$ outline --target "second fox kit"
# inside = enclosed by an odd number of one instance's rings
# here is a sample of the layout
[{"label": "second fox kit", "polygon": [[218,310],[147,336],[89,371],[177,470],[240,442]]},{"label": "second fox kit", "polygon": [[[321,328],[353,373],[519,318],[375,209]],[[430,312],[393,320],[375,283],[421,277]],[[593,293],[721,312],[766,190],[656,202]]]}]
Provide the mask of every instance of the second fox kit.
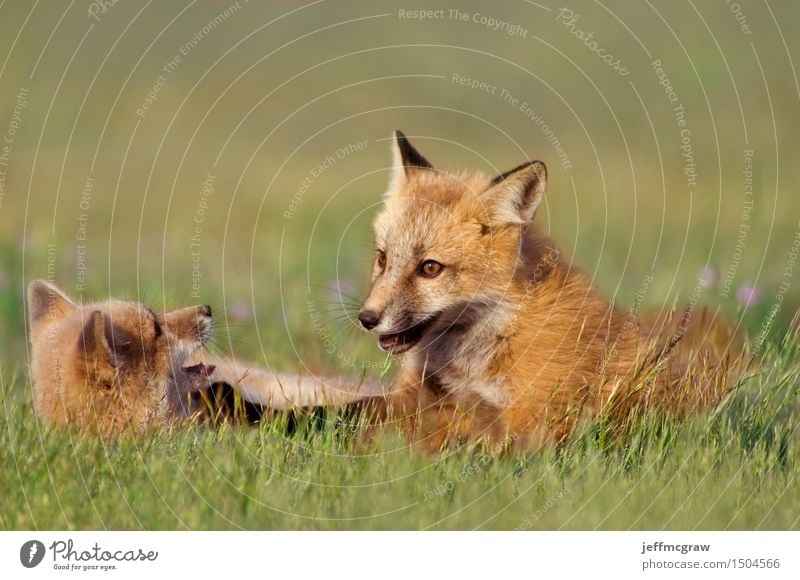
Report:
[{"label": "second fox kit", "polygon": [[173,414],[167,392],[179,383],[202,382],[200,378],[182,376],[184,359],[202,347],[210,333],[211,311],[208,306],[191,307],[158,314],[137,302],[113,300],[83,305],[74,302],[56,287],[38,279],[29,285],[27,298],[31,346],[31,375],[37,414],[51,426],[81,428],[107,435],[117,435],[127,431],[140,432],[161,424]]},{"label": "second fox kit", "polygon": [[406,425],[414,439],[434,448],[454,439],[478,440],[503,448],[510,442],[522,447],[563,440],[581,415],[592,412],[620,418],[640,407],[654,407],[676,416],[719,401],[729,390],[727,349],[734,338],[728,326],[701,310],[647,324],[610,303],[594,290],[588,277],[565,261],[556,245],[531,223],[545,195],[548,174],[539,160],[523,164],[494,178],[475,172],[452,173],[436,170],[400,132],[395,132],[393,176],[385,198],[385,207],[375,220],[375,254],[371,289],[358,316],[363,327],[379,335],[380,348],[402,355],[401,369],[387,401],[389,414]]},{"label": "second fox kit", "polygon": [[182,422],[223,421],[234,418],[238,401],[247,421],[260,420],[265,413],[323,406],[338,407],[381,392],[377,384],[278,373],[246,364],[229,357],[212,357],[202,350],[211,329],[211,309],[207,306],[195,306],[157,314],[137,301],[113,300],[79,305],[56,287],[38,279],[29,285],[27,297],[32,354],[30,366],[36,412],[49,426],[77,428],[110,437],[126,433],[141,433]]}]

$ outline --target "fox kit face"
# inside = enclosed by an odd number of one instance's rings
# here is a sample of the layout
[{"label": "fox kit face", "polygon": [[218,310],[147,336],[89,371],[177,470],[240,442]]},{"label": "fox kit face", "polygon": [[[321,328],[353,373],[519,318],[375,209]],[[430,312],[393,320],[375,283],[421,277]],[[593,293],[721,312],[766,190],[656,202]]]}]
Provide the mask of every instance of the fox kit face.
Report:
[{"label": "fox kit face", "polygon": [[193,307],[157,314],[139,303],[115,300],[86,305],[77,305],[55,287],[43,281],[34,281],[28,287],[28,304],[32,351],[31,367],[37,411],[49,423],[58,426],[71,425],[113,435],[130,428],[141,429],[150,426],[162,412],[168,378],[172,372],[181,372],[180,366],[184,359],[203,345],[210,333],[211,313],[209,306]]},{"label": "fox kit face", "polygon": [[480,305],[493,305],[507,292],[517,265],[524,226],[532,219],[545,191],[546,171],[544,164],[537,161],[522,165],[493,179],[476,173],[452,174],[436,170],[397,130],[393,143],[393,176],[385,198],[385,207],[375,220],[375,255],[370,292],[358,316],[363,326],[379,335],[379,345],[384,350],[400,353],[412,348],[426,335],[477,315]]}]

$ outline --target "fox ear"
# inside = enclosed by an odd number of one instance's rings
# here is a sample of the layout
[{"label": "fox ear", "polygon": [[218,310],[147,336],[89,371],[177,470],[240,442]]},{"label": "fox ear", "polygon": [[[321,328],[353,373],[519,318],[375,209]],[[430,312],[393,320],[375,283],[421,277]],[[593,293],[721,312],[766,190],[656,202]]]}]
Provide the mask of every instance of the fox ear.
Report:
[{"label": "fox ear", "polygon": [[400,131],[396,130],[393,135],[392,150],[392,174],[390,184],[386,194],[387,197],[403,189],[414,172],[421,170],[427,170],[433,168],[432,164],[418,151],[413,147],[404,134]]},{"label": "fox ear", "polygon": [[545,164],[540,161],[533,161],[521,165],[494,178],[486,191],[491,206],[490,211],[490,226],[501,226],[513,224],[524,224],[530,222],[533,218],[546,190],[547,172]]},{"label": "fox ear", "polygon": [[48,320],[55,320],[63,318],[77,308],[75,304],[61,291],[53,285],[43,280],[34,280],[28,285],[27,294],[28,311],[30,319],[29,323],[32,331]]},{"label": "fox ear", "polygon": [[81,332],[79,339],[79,346],[86,356],[87,360],[98,358],[108,359],[109,351],[109,346],[105,334],[105,318],[102,312],[98,310],[94,310],[89,315],[88,319]]},{"label": "fox ear", "polygon": [[136,353],[135,349],[136,345],[132,336],[125,331],[114,326],[109,318],[98,310],[93,310],[81,333],[79,340],[79,346],[83,351],[87,360],[104,361],[110,364],[114,367],[118,367],[129,361]]}]

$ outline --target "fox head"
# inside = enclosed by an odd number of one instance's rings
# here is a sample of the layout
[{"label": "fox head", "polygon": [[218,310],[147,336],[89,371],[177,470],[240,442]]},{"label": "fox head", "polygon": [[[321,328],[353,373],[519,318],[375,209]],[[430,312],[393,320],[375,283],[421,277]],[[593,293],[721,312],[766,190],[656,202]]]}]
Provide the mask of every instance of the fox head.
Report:
[{"label": "fox head", "polygon": [[203,346],[209,335],[211,323],[211,309],[207,306],[190,307],[158,314],[137,302],[113,300],[87,305],[77,304],[55,286],[37,279],[28,286],[27,298],[32,351],[31,368],[37,411],[48,423],[59,426],[69,425],[98,431],[104,434],[117,434],[127,429],[141,429],[150,426],[160,413],[170,373],[179,372],[183,359]]},{"label": "fox head", "polygon": [[428,332],[443,324],[456,325],[467,317],[476,315],[475,306],[496,304],[508,290],[521,261],[521,250],[527,228],[544,196],[547,177],[545,165],[539,161],[528,162],[493,178],[474,172],[452,173],[438,170],[414,148],[400,131],[396,131],[392,142],[393,158],[392,176],[383,208],[374,222],[375,252],[371,288],[359,314],[359,320],[365,328],[378,334],[380,348],[397,353],[411,349]]}]

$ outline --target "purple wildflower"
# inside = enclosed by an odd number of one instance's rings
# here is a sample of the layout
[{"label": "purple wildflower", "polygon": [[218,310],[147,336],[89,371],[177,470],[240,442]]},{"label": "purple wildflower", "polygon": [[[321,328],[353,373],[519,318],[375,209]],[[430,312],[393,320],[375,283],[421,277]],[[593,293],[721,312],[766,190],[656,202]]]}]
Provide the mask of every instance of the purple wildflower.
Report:
[{"label": "purple wildflower", "polygon": [[737,290],[737,298],[740,304],[746,307],[753,306],[761,302],[762,300],[762,293],[758,288],[750,284],[744,284]]},{"label": "purple wildflower", "polygon": [[699,279],[707,285],[710,286],[716,284],[719,278],[716,270],[712,268],[706,267],[700,272]]},{"label": "purple wildflower", "polygon": [[253,318],[253,310],[248,302],[242,299],[235,299],[230,305],[228,309],[228,313],[231,319],[241,322],[250,322]]}]

